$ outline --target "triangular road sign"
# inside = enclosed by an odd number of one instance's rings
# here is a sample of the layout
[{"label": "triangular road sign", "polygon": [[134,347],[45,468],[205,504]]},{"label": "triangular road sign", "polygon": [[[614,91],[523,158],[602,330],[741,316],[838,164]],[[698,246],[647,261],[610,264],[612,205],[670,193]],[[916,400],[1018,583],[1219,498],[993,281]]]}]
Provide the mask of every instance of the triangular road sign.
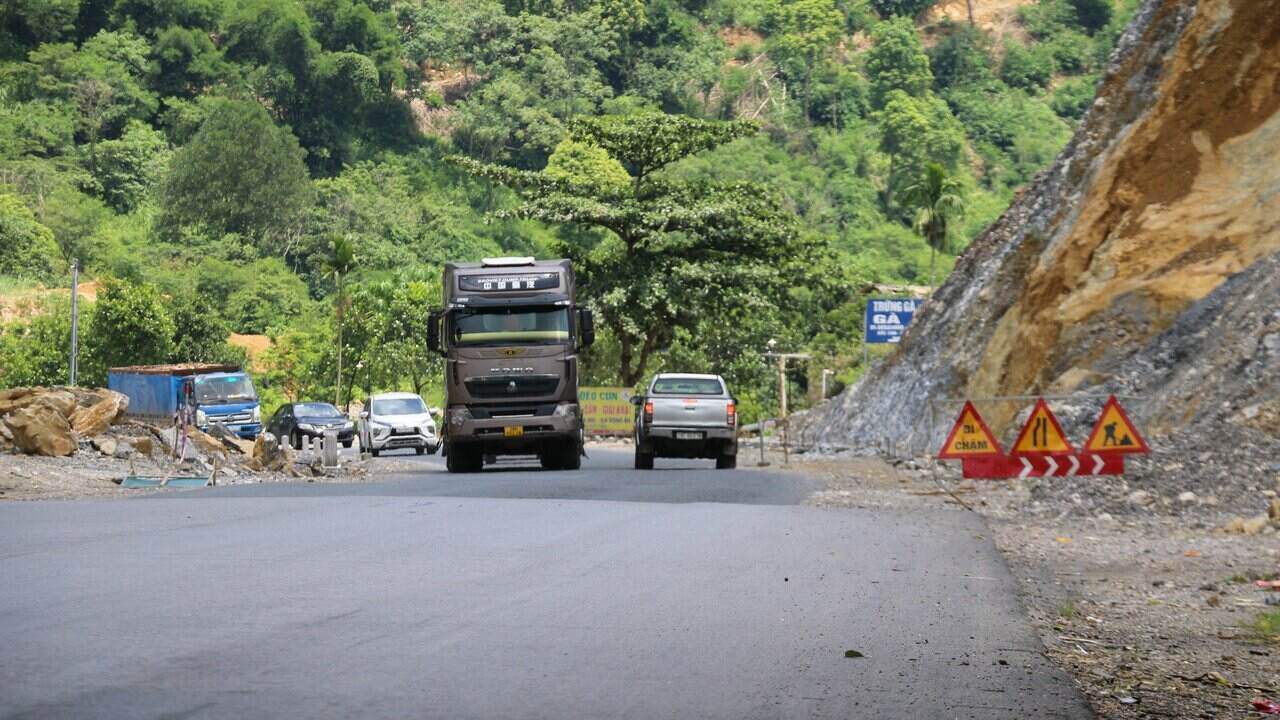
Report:
[{"label": "triangular road sign", "polygon": [[970,401],[966,401],[938,456],[939,459],[956,459],[1003,454],[993,435]]},{"label": "triangular road sign", "polygon": [[1103,406],[1100,416],[1085,446],[1085,451],[1092,453],[1149,453],[1150,449],[1146,442],[1117,401],[1113,394]]},{"label": "triangular road sign", "polygon": [[1013,446],[1010,455],[1069,455],[1075,453],[1074,449],[1066,438],[1056,418],[1050,410],[1045,400],[1041,398],[1037,402]]}]

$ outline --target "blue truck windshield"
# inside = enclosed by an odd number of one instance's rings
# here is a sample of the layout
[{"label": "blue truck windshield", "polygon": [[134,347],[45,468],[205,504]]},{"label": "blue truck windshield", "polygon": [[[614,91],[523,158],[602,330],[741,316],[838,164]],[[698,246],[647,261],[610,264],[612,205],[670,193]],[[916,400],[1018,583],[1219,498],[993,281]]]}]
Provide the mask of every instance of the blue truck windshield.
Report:
[{"label": "blue truck windshield", "polygon": [[568,310],[560,307],[540,308],[501,307],[461,310],[453,313],[451,323],[453,345],[564,343],[570,339],[569,317]]},{"label": "blue truck windshield", "polygon": [[203,378],[197,378],[194,389],[197,402],[201,404],[226,404],[248,402],[254,402],[258,400],[258,396],[250,378],[246,375],[234,375]]}]

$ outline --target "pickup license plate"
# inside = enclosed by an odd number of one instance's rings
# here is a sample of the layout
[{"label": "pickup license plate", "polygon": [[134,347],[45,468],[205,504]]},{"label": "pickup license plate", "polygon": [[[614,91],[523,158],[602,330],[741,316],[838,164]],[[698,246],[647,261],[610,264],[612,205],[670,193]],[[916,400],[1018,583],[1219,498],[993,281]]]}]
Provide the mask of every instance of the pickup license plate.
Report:
[{"label": "pickup license plate", "polygon": [[703,433],[699,432],[683,432],[677,431],[675,434],[675,439],[680,440],[703,440]]},{"label": "pickup license plate", "polygon": [[506,426],[504,429],[504,437],[519,437],[523,436],[524,430],[523,426]]}]

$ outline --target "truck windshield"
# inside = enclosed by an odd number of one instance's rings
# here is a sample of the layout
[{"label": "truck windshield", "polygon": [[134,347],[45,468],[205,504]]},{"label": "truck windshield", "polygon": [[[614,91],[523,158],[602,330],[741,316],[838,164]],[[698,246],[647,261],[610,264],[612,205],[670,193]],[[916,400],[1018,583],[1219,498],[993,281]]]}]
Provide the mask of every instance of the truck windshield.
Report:
[{"label": "truck windshield", "polygon": [[246,375],[234,375],[205,378],[197,378],[194,389],[197,402],[204,404],[211,404],[245,402],[252,402],[258,399],[255,389],[250,378]]},{"label": "truck windshield", "polygon": [[716,379],[678,378],[666,378],[657,380],[654,384],[652,393],[657,394],[694,395],[720,395],[723,391],[720,381]]},{"label": "truck windshield", "polygon": [[558,343],[568,341],[570,337],[568,309],[564,308],[533,308],[504,307],[500,308],[468,309],[455,312],[452,316],[452,340],[455,345],[470,345],[528,343]]}]

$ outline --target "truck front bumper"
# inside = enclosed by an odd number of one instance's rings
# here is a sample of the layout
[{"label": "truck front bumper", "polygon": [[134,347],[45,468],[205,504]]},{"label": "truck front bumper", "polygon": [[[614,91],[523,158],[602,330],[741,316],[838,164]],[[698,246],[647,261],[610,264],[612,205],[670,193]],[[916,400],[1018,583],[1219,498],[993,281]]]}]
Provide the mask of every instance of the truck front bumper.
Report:
[{"label": "truck front bumper", "polygon": [[519,417],[477,418],[469,417],[469,413],[461,413],[451,410],[447,422],[447,432],[451,443],[481,443],[488,449],[499,451],[515,451],[536,449],[542,441],[566,438],[578,438],[582,430],[577,406],[573,405],[573,412],[558,412],[548,415],[536,415]]},{"label": "truck front bumper", "polygon": [[[233,425],[229,424],[223,426],[228,430],[240,438],[252,440],[256,438],[261,432],[262,427],[260,423],[243,424]],[[200,427],[201,432],[207,432],[212,424],[207,424]]]}]

